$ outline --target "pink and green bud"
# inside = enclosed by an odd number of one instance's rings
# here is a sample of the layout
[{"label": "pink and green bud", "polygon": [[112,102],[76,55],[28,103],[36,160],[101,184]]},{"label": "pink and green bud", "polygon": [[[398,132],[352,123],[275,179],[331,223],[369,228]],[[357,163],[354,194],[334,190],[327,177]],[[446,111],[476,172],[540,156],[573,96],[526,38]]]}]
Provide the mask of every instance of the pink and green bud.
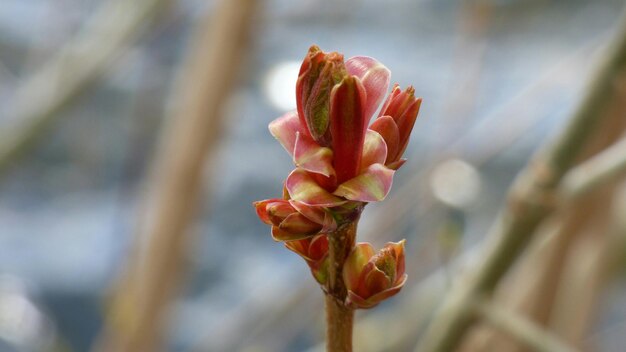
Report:
[{"label": "pink and green bud", "polygon": [[330,96],[332,88],[341,81],[347,73],[343,59],[343,55],[335,52],[325,53],[316,46],[312,46],[309,51],[302,64],[296,86],[297,111],[302,124],[307,127],[311,137],[321,146],[329,146],[331,142],[331,138],[329,129],[330,121]]},{"label": "pink and green bud", "polygon": [[378,133],[371,130],[367,130],[363,147],[360,164],[360,168],[358,176],[352,178],[340,184],[332,194],[352,201],[369,202],[380,201],[384,199],[391,189],[393,177],[395,171],[385,166],[384,164],[387,154],[387,148],[383,137]]},{"label": "pink and green bud", "polygon": [[385,299],[397,294],[406,282],[404,250],[404,240],[397,243],[389,243],[376,254],[370,243],[358,243],[347,258],[343,271],[343,276],[348,292],[346,303],[349,307],[367,309],[375,306]]},{"label": "pink and green bud", "polygon": [[369,128],[378,132],[385,140],[388,150],[387,158],[385,164],[391,168],[396,169],[400,167],[404,162],[401,158],[408,144],[410,135],[416,120],[421,104],[421,99],[414,96],[415,89],[411,86],[402,92],[397,83],[384,104],[378,117]]},{"label": "pink and green bud", "polygon": [[[344,67],[339,63],[342,55],[334,53],[327,54],[313,46],[304,60],[297,85],[298,112],[290,112],[270,123],[269,130],[292,157],[297,168],[287,179],[287,187],[290,197],[311,206],[336,207],[343,201],[373,202],[384,200],[390,189],[396,163],[385,163],[389,158],[387,140],[395,143],[391,152],[397,154],[400,137],[396,123],[391,117],[387,117],[397,132],[390,138],[381,130],[375,131],[367,128],[368,122],[384,96],[388,87],[390,74],[388,69],[375,59],[367,57],[354,57],[347,60]],[[328,101],[328,116],[310,114],[306,104],[317,99]],[[331,76],[334,86],[328,91],[320,88],[323,82],[329,82],[328,72],[334,72]],[[392,106],[397,108],[398,103],[394,101]],[[335,83],[341,75],[341,80]]]},{"label": "pink and green bud", "polygon": [[360,56],[350,58],[346,62],[346,68],[349,74],[358,78],[364,86],[366,93],[366,97],[364,111],[365,125],[367,126],[371,117],[379,106],[388,89],[390,78],[390,71],[380,62],[370,57]]},{"label": "pink and green bud", "polygon": [[332,149],[334,154],[333,165],[335,170],[338,184],[344,182],[358,175],[360,170],[360,163],[365,139],[366,123],[364,115],[364,106],[366,98],[366,93],[362,84],[359,79],[353,76],[346,76],[340,83],[334,87],[331,93],[330,116],[330,129],[332,137]]},{"label": "pink and green bud", "polygon": [[[270,199],[261,201],[254,203],[259,218],[265,223],[272,226],[272,237],[277,241],[292,241],[313,236],[320,232],[323,228],[323,224],[316,222],[303,214],[293,207],[290,201],[283,199]],[[311,213],[324,213],[321,209],[316,211],[311,209]],[[322,220],[324,215],[321,215]]]},{"label": "pink and green bud", "polygon": [[286,242],[285,247],[301,256],[307,263],[315,279],[322,285],[326,283],[328,276],[328,239],[326,235],[319,235],[295,241]]},{"label": "pink and green bud", "polygon": [[[299,254],[306,260],[318,282],[324,283],[326,279],[328,241],[325,234],[331,233],[344,224],[357,221],[366,203],[384,200],[391,188],[394,173],[405,161],[402,157],[420,108],[421,99],[416,98],[412,86],[403,91],[396,84],[382,106],[380,116],[368,127],[371,118],[388,90],[390,71],[375,59],[363,56],[350,58],[344,63],[342,55],[336,52],[326,53],[313,45],[302,62],[296,86],[297,111],[288,112],[270,123],[269,130],[291,156],[296,167],[289,175],[284,184],[283,199],[270,199],[254,203],[261,221],[272,226],[272,235],[275,240],[284,242],[289,249]],[[377,254],[370,244],[359,243],[352,251],[343,272],[348,291],[347,303],[354,307],[369,308],[398,292],[406,279],[404,272],[404,241],[397,243],[390,243]]]}]

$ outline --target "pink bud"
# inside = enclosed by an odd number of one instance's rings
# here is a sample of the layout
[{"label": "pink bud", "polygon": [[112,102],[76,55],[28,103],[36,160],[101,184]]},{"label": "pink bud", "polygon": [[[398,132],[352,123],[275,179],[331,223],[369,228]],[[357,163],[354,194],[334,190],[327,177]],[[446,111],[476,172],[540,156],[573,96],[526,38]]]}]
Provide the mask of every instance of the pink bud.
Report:
[{"label": "pink bud", "polygon": [[[296,240],[312,236],[320,232],[323,228],[323,224],[318,223],[296,210],[288,200],[282,199],[270,199],[253,203],[259,217],[265,224],[272,225],[271,233],[275,241],[289,241]],[[312,209],[307,212],[309,213],[324,212],[321,210],[316,210]]]},{"label": "pink bud", "polygon": [[311,136],[316,142],[322,146],[329,146],[331,142],[331,136],[329,131],[330,119],[329,112],[330,97],[331,91],[335,85],[341,81],[346,74],[346,69],[343,60],[343,55],[335,52],[325,53],[316,46],[312,46],[309,51],[302,64],[296,86],[297,111],[302,125],[307,126],[309,132]]},{"label": "pink bud", "polygon": [[404,240],[397,243],[389,243],[376,254],[370,243],[358,243],[347,258],[343,271],[344,280],[348,291],[348,295],[346,304],[355,308],[370,308],[375,306],[385,299],[398,293],[406,281],[404,251]]},{"label": "pink bud", "polygon": [[365,128],[366,124],[364,112],[364,106],[366,98],[365,89],[358,78],[354,76],[346,76],[332,91],[330,105],[330,129],[332,137],[332,148],[334,155],[333,166],[335,170],[338,184],[342,183],[358,175],[360,170],[360,162],[365,136]]},{"label": "pink bud", "polygon": [[388,97],[381,110],[379,116],[370,127],[373,130],[379,132],[387,144],[388,150],[386,165],[397,164],[405,150],[408,144],[409,138],[421,106],[421,98],[416,98],[414,89],[411,85],[402,93],[397,83]]},{"label": "pink bud", "polygon": [[315,279],[322,285],[326,283],[328,275],[327,268],[328,270],[328,240],[326,235],[318,235],[316,236],[294,241],[286,242],[285,245],[288,249],[300,255],[308,264]]}]

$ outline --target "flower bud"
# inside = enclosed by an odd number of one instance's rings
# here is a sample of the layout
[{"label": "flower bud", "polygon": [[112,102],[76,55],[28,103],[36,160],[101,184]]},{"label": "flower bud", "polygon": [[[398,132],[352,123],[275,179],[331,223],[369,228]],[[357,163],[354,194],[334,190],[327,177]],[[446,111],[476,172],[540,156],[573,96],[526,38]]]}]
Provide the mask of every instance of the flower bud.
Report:
[{"label": "flower bud", "polygon": [[325,53],[316,46],[312,46],[309,51],[302,64],[296,86],[296,95],[297,109],[302,125],[306,125],[311,136],[316,142],[322,146],[330,146],[331,141],[331,137],[329,129],[330,119],[329,112],[330,96],[332,88],[341,81],[347,73],[343,59],[343,55],[335,52]]},{"label": "flower bud", "polygon": [[296,240],[312,236],[316,234],[322,230],[323,225],[315,222],[308,218],[293,207],[288,200],[280,199],[268,199],[270,200],[259,201],[254,203],[259,218],[265,223],[272,226],[272,235],[275,241],[289,241]]},{"label": "flower bud", "polygon": [[360,170],[360,164],[365,137],[366,121],[364,114],[364,106],[366,98],[366,92],[360,80],[355,76],[348,75],[338,84],[333,89],[331,94],[330,109],[330,129],[332,137],[333,163],[338,183],[342,183],[358,175]]},{"label": "flower bud", "polygon": [[384,104],[378,117],[369,128],[379,133],[384,138],[388,148],[387,158],[385,164],[396,170],[403,162],[400,160],[408,144],[410,134],[412,130],[418,114],[421,104],[421,98],[416,98],[414,89],[411,85],[403,92],[396,84]]},{"label": "flower bud", "polygon": [[398,293],[406,281],[404,254],[404,240],[397,243],[389,243],[376,254],[370,243],[358,243],[347,258],[343,271],[343,276],[348,292],[346,303],[350,307],[367,309],[375,306],[385,299]]},{"label": "flower bud", "polygon": [[326,235],[318,235],[304,239],[287,242],[285,244],[286,248],[298,254],[307,262],[314,277],[321,285],[325,284],[328,278],[328,239]]}]

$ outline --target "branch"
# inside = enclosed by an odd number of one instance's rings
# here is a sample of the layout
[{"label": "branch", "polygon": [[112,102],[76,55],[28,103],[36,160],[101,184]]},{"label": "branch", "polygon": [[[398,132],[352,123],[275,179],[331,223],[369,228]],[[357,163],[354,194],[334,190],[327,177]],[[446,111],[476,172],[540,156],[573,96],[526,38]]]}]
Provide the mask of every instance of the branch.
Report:
[{"label": "branch", "polygon": [[600,153],[568,172],[559,188],[559,195],[563,199],[563,203],[576,199],[590,193],[598,187],[603,185],[612,180],[626,175],[626,137],[622,139]]},{"label": "branch", "polygon": [[59,112],[84,92],[86,87],[93,83],[104,74],[109,67],[139,36],[145,29],[147,22],[152,22],[157,16],[173,0],[149,0],[135,1],[117,0],[108,2],[100,8],[77,37],[63,48],[38,71],[26,79],[18,88],[12,106],[8,108],[10,120],[14,121],[14,125],[4,129],[0,134],[0,174],[8,169],[9,165],[36,142],[37,138],[49,128],[60,116]]},{"label": "branch", "polygon": [[[469,130],[460,133],[449,140],[449,146],[439,153],[440,156],[428,162],[411,165],[410,161],[404,168],[413,167],[405,174],[410,175],[406,182],[399,184],[400,188],[391,194],[386,201],[380,204],[379,211],[368,216],[371,223],[363,232],[364,238],[373,238],[382,234],[394,232],[395,227],[406,222],[406,218],[415,216],[413,207],[409,206],[414,199],[422,199],[417,216],[422,218],[434,203],[423,203],[430,197],[415,190],[425,189],[421,183],[432,171],[435,166],[445,158],[457,156],[461,154],[471,163],[476,166],[484,164],[500,151],[518,139],[541,120],[541,114],[531,115],[519,112],[536,111],[541,102],[547,101],[545,92],[559,89],[573,83],[578,78],[578,73],[587,71],[589,55],[600,47],[605,47],[611,36],[605,33],[586,42],[573,52],[544,71],[537,74],[536,79],[523,89],[510,100],[499,106],[480,123],[472,126]],[[482,138],[486,132],[497,139],[490,139],[488,146],[478,151],[472,151],[472,145],[480,148],[480,144],[472,141]],[[508,118],[508,124],[502,124],[500,118]]]},{"label": "branch", "polygon": [[257,0],[223,0],[217,5],[212,16],[202,19],[190,47],[181,84],[176,91],[178,108],[166,123],[161,139],[150,186],[145,221],[147,225],[136,238],[136,249],[115,296],[105,331],[95,347],[95,351],[120,352],[156,351],[161,341],[169,306],[184,275],[184,259],[189,238],[188,229],[193,219],[202,185],[202,173],[207,157],[211,155],[222,133],[223,109],[240,71],[240,59],[246,57],[245,46],[257,4]]},{"label": "branch", "polygon": [[624,260],[626,249],[626,184],[623,184],[619,190],[613,205],[614,210],[613,213],[614,220],[613,230],[613,234],[611,238],[611,248],[613,249],[613,253],[617,261]]},{"label": "branch", "polygon": [[499,281],[523,251],[539,225],[554,209],[554,198],[555,192],[563,176],[573,164],[582,149],[594,134],[601,120],[607,115],[604,110],[614,96],[614,82],[626,62],[626,15],[618,35],[609,48],[608,54],[604,56],[606,60],[596,74],[587,92],[565,130],[554,143],[541,150],[518,178],[510,192],[508,205],[500,215],[488,236],[490,242],[484,257],[473,276],[469,277],[461,286],[449,293],[440,310],[416,350],[425,352],[438,351],[453,351],[474,320],[472,311],[466,307],[476,297],[489,296]]},{"label": "branch", "polygon": [[476,313],[494,328],[499,330],[524,343],[534,351],[541,352],[575,352],[576,350],[566,345],[555,336],[546,331],[544,328],[523,317],[496,304],[492,303],[484,299],[479,299],[474,302],[474,309]]}]

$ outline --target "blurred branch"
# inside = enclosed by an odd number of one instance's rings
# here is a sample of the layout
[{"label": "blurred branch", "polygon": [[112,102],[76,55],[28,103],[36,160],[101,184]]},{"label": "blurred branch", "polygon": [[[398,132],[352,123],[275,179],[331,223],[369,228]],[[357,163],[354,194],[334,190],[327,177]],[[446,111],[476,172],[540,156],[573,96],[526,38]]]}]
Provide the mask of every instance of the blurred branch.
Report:
[{"label": "blurred branch", "polygon": [[514,312],[506,309],[486,299],[477,299],[474,303],[474,311],[494,328],[499,330],[524,343],[534,351],[541,352],[575,352],[576,350],[566,345],[555,336],[547,331],[542,327]]},{"label": "blurred branch", "polygon": [[622,184],[621,188],[619,190],[613,205],[614,227],[616,236],[613,237],[618,240],[618,243],[623,243],[626,239],[626,184]]},{"label": "blurred branch", "polygon": [[20,84],[8,112],[14,125],[2,129],[0,135],[0,174],[6,170],[8,166],[35,143],[40,135],[56,122],[64,108],[83,93],[89,85],[93,83],[104,74],[114,60],[127,50],[143,31],[172,0],[148,0],[136,1],[117,0],[106,2],[88,22],[82,32],[73,40],[64,47],[40,69]]},{"label": "blurred branch", "polygon": [[625,260],[626,254],[626,183],[624,183],[619,190],[613,204],[613,224],[612,233],[609,240],[609,246],[608,246],[610,254],[609,258],[609,270],[612,271],[617,267],[626,264]]},{"label": "blurred branch", "polygon": [[[576,83],[577,74],[585,71],[591,53],[600,46],[604,47],[609,39],[607,33],[583,43],[574,53],[559,61],[548,69],[538,74],[535,80],[511,99],[497,108],[476,124],[447,140],[445,149],[439,153],[439,157],[424,163],[409,163],[405,167],[410,169],[404,172],[409,178],[401,184],[399,189],[391,193],[386,201],[378,205],[380,210],[369,215],[376,218],[368,228],[364,228],[364,237],[369,238],[392,232],[400,224],[406,224],[408,216],[414,216],[414,209],[410,205],[416,199],[421,199],[418,216],[423,218],[433,203],[426,202],[429,198],[429,188],[423,186],[424,181],[435,166],[445,158],[462,156],[476,166],[486,163],[542,120],[542,115],[538,110],[541,105],[553,97],[549,92],[560,91]],[[475,142],[483,139],[486,134],[492,136],[488,144]],[[501,124],[502,118],[506,118],[507,124]]]},{"label": "blurred branch", "polygon": [[618,37],[612,44],[601,67],[565,130],[554,143],[543,149],[540,152],[518,178],[510,192],[508,204],[489,233],[489,247],[475,273],[460,286],[448,294],[443,304],[423,339],[418,345],[417,351],[453,351],[475,318],[473,312],[467,306],[476,297],[488,296],[525,248],[539,225],[554,209],[554,193],[563,176],[573,164],[582,148],[594,134],[601,119],[607,115],[600,113],[614,95],[614,80],[626,62],[626,18],[623,18]]},{"label": "blurred branch", "polygon": [[[615,155],[612,145],[619,142],[626,129],[626,107],[623,103],[626,93],[626,69],[613,77],[614,97],[598,113],[605,115],[591,138],[582,149],[575,161],[577,166],[569,171],[564,177],[555,193],[555,199],[560,212],[547,223],[542,223],[531,245],[516,264],[516,268],[498,290],[497,296],[500,303],[516,311],[539,325],[544,326],[569,344],[586,350],[584,342],[592,323],[595,310],[603,287],[600,271],[604,270],[599,263],[605,255],[610,214],[605,210],[609,208],[621,174],[606,174],[604,170],[610,170],[592,160],[610,160],[599,155]],[[478,349],[482,346],[514,352],[528,351],[527,347],[487,327],[480,329],[472,329],[472,334],[464,340],[462,349]],[[580,175],[580,179],[589,181],[571,183],[572,187],[565,188],[574,173]],[[589,177],[578,172],[589,172]],[[619,163],[619,156],[613,161]]]},{"label": "blurred branch", "polygon": [[613,179],[626,176],[626,137],[622,139],[597,155],[581,164],[567,173],[562,182],[559,193],[564,199],[564,203],[572,199],[581,197],[591,192],[598,187]]},{"label": "blurred branch", "polygon": [[580,345],[586,350],[594,349],[590,346],[584,346],[588,336],[588,326],[593,319],[596,306],[604,301],[602,297],[602,289],[606,288],[609,282],[614,276],[619,264],[623,265],[624,255],[626,248],[626,220],[624,216],[626,209],[626,188],[623,183],[621,188],[616,185],[607,190],[606,202],[600,206],[586,203],[591,209],[603,213],[608,216],[585,227],[587,236],[579,239],[574,243],[566,261],[562,264],[564,268],[560,284],[556,293],[549,322],[551,330],[563,338]]},{"label": "blurred branch", "polygon": [[212,15],[202,19],[191,43],[181,83],[175,91],[178,108],[168,121],[164,129],[153,172],[147,202],[146,227],[142,228],[137,239],[137,250],[115,294],[112,309],[104,332],[95,348],[99,351],[123,352],[156,351],[161,341],[169,306],[184,273],[184,262],[186,246],[190,237],[188,233],[189,226],[193,219],[201,189],[202,172],[207,156],[211,155],[222,133],[223,109],[240,71],[241,59],[246,57],[246,41],[258,1],[252,0],[223,0],[216,6]]}]

